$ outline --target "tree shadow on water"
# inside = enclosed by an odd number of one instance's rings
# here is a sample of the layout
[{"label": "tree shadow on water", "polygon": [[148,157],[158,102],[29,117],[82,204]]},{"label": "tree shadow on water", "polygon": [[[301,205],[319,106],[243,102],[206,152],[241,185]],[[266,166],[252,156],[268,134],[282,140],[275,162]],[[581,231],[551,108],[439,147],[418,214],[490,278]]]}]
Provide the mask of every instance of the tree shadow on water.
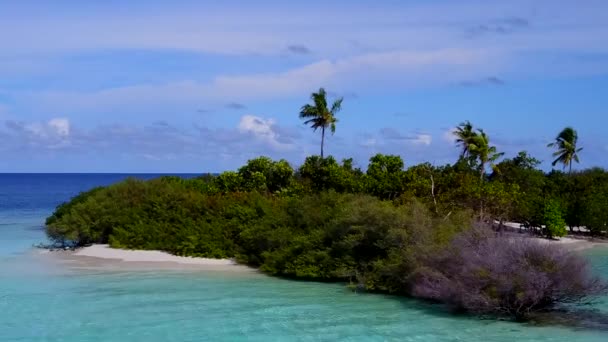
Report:
[{"label": "tree shadow on water", "polygon": [[598,309],[591,308],[573,307],[575,308],[570,308],[535,314],[532,318],[529,323],[536,326],[559,326],[576,329],[585,330],[593,330],[597,331],[608,332],[608,312]]},{"label": "tree shadow on water", "polygon": [[563,308],[545,312],[536,313],[526,321],[519,322],[512,318],[505,316],[502,317],[489,315],[485,316],[475,315],[459,310],[455,310],[444,304],[408,297],[399,297],[395,296],[393,299],[398,301],[406,308],[412,310],[416,310],[422,313],[440,318],[466,320],[471,320],[488,323],[489,324],[499,322],[510,322],[515,324],[519,324],[523,327],[545,327],[549,326],[560,327],[578,330],[591,330],[595,331],[608,332],[608,313],[607,311],[594,308],[576,307]]}]

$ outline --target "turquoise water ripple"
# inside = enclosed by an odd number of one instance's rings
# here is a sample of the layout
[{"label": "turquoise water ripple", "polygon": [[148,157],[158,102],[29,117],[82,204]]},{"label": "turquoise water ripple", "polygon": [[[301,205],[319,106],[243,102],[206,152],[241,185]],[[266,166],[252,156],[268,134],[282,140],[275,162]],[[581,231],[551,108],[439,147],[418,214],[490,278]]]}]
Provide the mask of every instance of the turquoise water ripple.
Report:
[{"label": "turquoise water ripple", "polygon": [[[448,314],[439,306],[422,303],[418,301],[389,296],[353,293],[340,284],[307,283],[273,278],[250,272],[139,270],[76,268],[49,255],[41,255],[31,250],[30,245],[43,239],[43,233],[39,228],[52,209],[50,197],[61,200],[95,182],[103,184],[103,179],[85,179],[66,192],[65,188],[38,188],[27,194],[27,201],[21,199],[19,208],[10,207],[11,196],[17,198],[18,194],[0,190],[0,309],[0,341],[144,341],[148,342],[163,341],[422,341],[426,342],[453,341],[575,341],[608,341],[608,331],[558,326],[539,326],[455,316]],[[608,275],[608,249],[598,248],[587,252],[597,272]],[[608,312],[608,299],[595,305],[596,310]],[[23,203],[40,203],[44,204],[32,209]]]},{"label": "turquoise water ripple", "polygon": [[352,293],[342,285],[298,282],[272,278],[260,274],[211,271],[114,271],[79,270],[42,260],[39,256],[25,255],[1,259],[0,309],[0,341],[337,341],[574,341],[606,341],[608,332],[551,326],[542,327],[505,322],[450,316],[439,307],[412,300],[388,296]]}]

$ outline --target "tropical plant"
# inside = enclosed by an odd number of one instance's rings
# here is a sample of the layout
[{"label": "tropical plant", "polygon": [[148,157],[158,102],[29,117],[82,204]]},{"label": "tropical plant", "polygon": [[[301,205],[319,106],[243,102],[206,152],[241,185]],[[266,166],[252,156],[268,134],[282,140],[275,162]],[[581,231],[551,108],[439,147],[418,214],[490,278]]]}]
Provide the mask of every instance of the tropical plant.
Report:
[{"label": "tropical plant", "polygon": [[546,182],[546,177],[543,171],[537,169],[540,161],[532,157],[527,152],[521,151],[515,158],[502,160],[497,166],[500,173],[494,172],[490,177],[491,182],[499,181],[508,184],[516,185],[519,187],[520,195],[515,203],[513,203],[514,207],[512,219],[525,225],[542,226],[543,211],[545,198],[544,189]]},{"label": "tropical plant", "polygon": [[268,157],[263,156],[257,158],[251,159],[242,167],[237,171],[242,178],[246,189],[251,190],[266,190],[273,193],[281,190],[287,187],[290,183],[294,173],[293,169],[286,160],[274,161]]},{"label": "tropical plant", "polygon": [[[404,171],[400,156],[378,155],[372,157],[366,173],[354,167],[351,158],[339,163],[332,157],[309,156],[295,174],[287,162],[262,157],[249,160],[238,172],[228,171],[218,175],[189,179],[171,176],[145,181],[131,179],[79,195],[70,202],[59,206],[47,222],[46,232],[51,241],[64,246],[81,246],[91,243],[107,243],[116,248],[162,250],[176,255],[217,258],[234,258],[269,274],[304,279],[349,282],[354,289],[385,292],[432,299],[472,313],[506,315],[524,319],[532,313],[586,300],[591,296],[605,293],[606,284],[591,275],[585,258],[558,246],[538,243],[535,239],[517,239],[512,236],[504,237],[478,223],[479,229],[473,229],[474,211],[479,210],[481,221],[511,221],[522,198],[533,197],[534,213],[522,213],[545,225],[548,236],[564,235],[569,210],[581,212],[580,223],[599,235],[608,228],[608,171],[593,169],[570,176],[558,170],[545,175],[535,168],[537,161],[523,153],[514,158],[503,161],[500,174],[493,174],[488,181],[480,181],[476,172],[463,158],[454,166],[434,167],[429,164],[415,165]],[[471,144],[471,158],[479,158],[487,165],[496,153],[480,140]],[[489,146],[487,136],[481,131],[477,135]]]},{"label": "tropical plant", "polygon": [[370,158],[370,163],[366,173],[368,180],[368,192],[381,198],[391,199],[399,196],[403,191],[404,162],[400,156],[392,155],[377,154]]},{"label": "tropical plant", "polygon": [[561,207],[558,201],[552,199],[548,199],[545,204],[544,213],[544,218],[546,230],[546,234],[549,238],[566,236],[567,231],[566,230],[566,223],[564,219]]},{"label": "tropical plant", "polygon": [[555,139],[555,141],[547,145],[548,147],[557,149],[553,154],[556,159],[552,163],[552,167],[559,163],[563,164],[563,168],[569,167],[569,173],[571,173],[573,160],[579,163],[578,153],[584,148],[577,148],[578,135],[576,130],[571,127],[565,127],[558,135]]},{"label": "tropical plant", "polygon": [[477,133],[473,130],[473,126],[470,121],[467,120],[458,126],[453,133],[455,136],[457,145],[460,145],[462,149],[460,156],[461,158],[465,158],[470,156],[470,147]]},{"label": "tropical plant", "polygon": [[325,158],[318,156],[309,156],[298,170],[297,176],[306,189],[307,188],[315,192],[327,190],[333,190],[339,192],[348,192],[353,193],[360,192],[361,187],[364,187],[364,183],[361,178],[362,172],[358,169],[353,169],[352,162],[353,161],[346,159],[341,166],[332,156]]},{"label": "tropical plant", "polygon": [[321,87],[317,93],[312,93],[311,98],[314,104],[305,104],[301,109],[299,116],[302,119],[306,119],[305,124],[310,125],[314,132],[321,128],[322,139],[321,142],[321,156],[323,159],[324,153],[324,142],[326,129],[330,130],[333,135],[335,131],[337,119],[335,116],[341,109],[343,98],[340,98],[334,101],[330,108],[328,107],[326,91]]},{"label": "tropical plant", "polygon": [[495,162],[505,154],[501,152],[497,152],[496,147],[490,145],[489,137],[482,129],[478,129],[478,133],[472,137],[468,147],[468,153],[474,158],[478,159],[479,163],[480,178],[482,181],[485,174],[486,165],[490,165],[496,172],[497,168]]}]

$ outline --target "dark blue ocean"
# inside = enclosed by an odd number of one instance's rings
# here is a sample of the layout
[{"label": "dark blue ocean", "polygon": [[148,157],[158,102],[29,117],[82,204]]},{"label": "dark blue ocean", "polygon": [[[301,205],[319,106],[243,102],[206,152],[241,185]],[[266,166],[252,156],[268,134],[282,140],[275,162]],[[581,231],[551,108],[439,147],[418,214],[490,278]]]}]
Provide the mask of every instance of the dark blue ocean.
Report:
[{"label": "dark blue ocean", "polygon": [[[129,177],[148,179],[159,175],[87,174],[0,174],[0,341],[316,341],[543,341],[608,341],[608,332],[601,329],[530,325],[452,316],[435,306],[407,299],[378,295],[355,294],[339,284],[297,282],[267,277],[254,272],[236,273],[184,270],[85,267],[33,248],[33,244],[45,241],[43,226],[45,219],[57,205],[92,187],[110,184]],[[592,261],[596,272],[608,276],[608,252],[606,248],[597,248],[584,252]],[[597,302],[591,309],[608,313],[608,300]]]}]

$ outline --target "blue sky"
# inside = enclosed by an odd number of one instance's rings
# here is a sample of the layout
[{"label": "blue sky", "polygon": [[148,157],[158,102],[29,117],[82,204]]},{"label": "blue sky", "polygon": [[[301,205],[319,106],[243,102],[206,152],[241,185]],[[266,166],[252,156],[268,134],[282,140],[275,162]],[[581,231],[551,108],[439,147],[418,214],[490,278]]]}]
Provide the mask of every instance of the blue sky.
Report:
[{"label": "blue sky", "polygon": [[310,93],[324,86],[333,97],[345,97],[336,133],[327,140],[326,152],[339,158],[352,157],[363,168],[373,153],[400,154],[408,166],[425,160],[439,165],[455,161],[458,151],[449,132],[466,119],[488,132],[494,144],[509,156],[526,149],[550,168],[551,152],[544,146],[567,124],[576,127],[583,150],[579,167],[607,166],[608,138],[604,132],[608,119],[608,2],[599,0],[559,1],[526,0],[400,1],[237,1],[0,1],[0,151],[3,155],[0,172],[215,172],[238,167],[248,159],[260,155],[286,159],[298,166],[306,155],[318,153],[320,138],[298,119],[299,108],[308,101]]}]

